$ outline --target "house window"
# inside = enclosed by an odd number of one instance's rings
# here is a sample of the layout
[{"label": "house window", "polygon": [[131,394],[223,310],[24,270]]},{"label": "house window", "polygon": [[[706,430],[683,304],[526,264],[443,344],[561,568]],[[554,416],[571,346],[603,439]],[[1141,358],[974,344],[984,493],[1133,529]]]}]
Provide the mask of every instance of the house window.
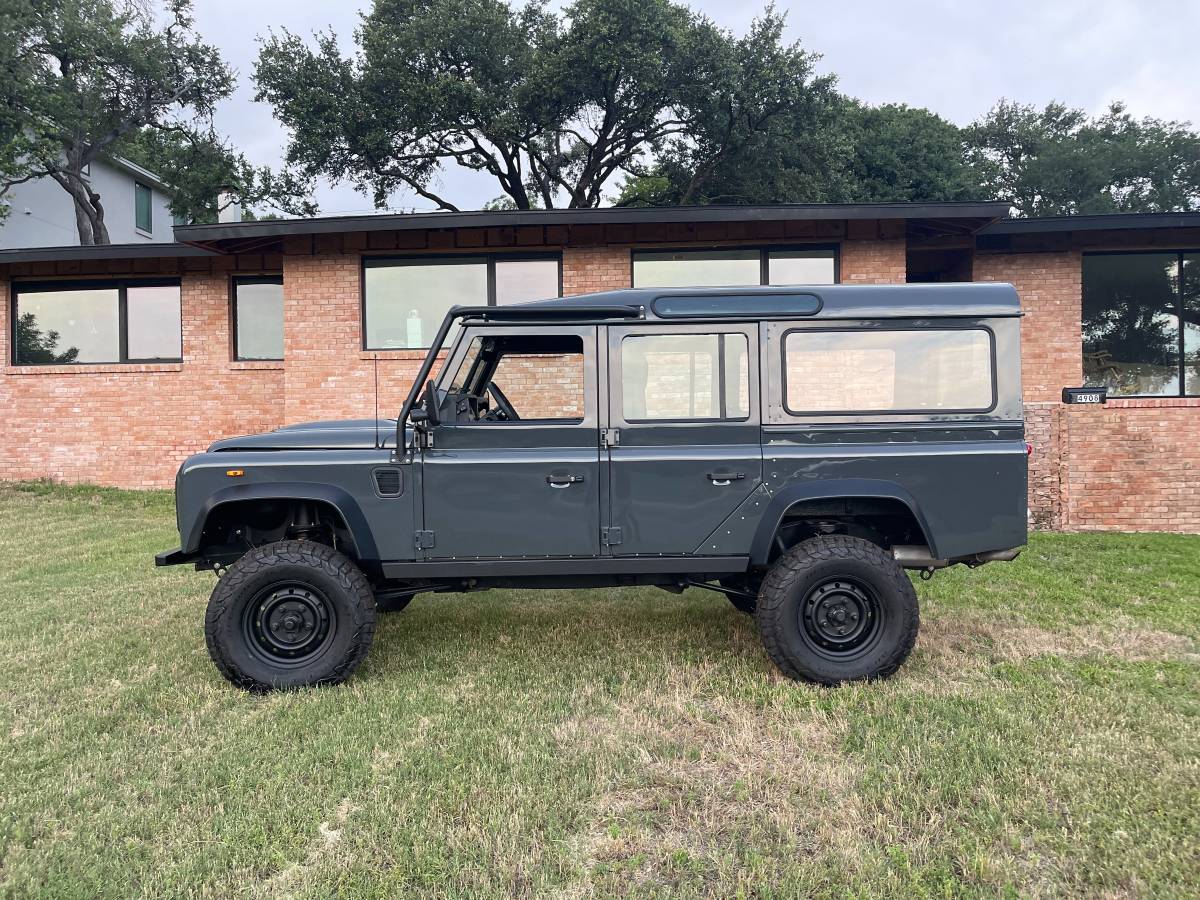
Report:
[{"label": "house window", "polygon": [[284,338],[283,285],[282,276],[236,277],[233,284],[234,357],[238,360],[282,360],[284,355]]},{"label": "house window", "polygon": [[1167,252],[1087,254],[1083,259],[1082,275],[1083,297],[1083,371],[1087,386],[1106,387],[1111,396],[1200,396],[1200,252]]},{"label": "house window", "polygon": [[784,407],[792,414],[830,413],[985,412],[995,405],[991,334],[980,329],[922,330],[792,330],[784,338]]},{"label": "house window", "polygon": [[740,420],[749,417],[748,342],[744,333],[722,334],[679,334],[630,336],[623,339],[621,350],[622,408],[625,421]]},{"label": "house window", "polygon": [[730,287],[766,284],[773,285],[834,284],[837,278],[837,250],[832,247],[773,249],[638,251],[633,254],[633,287]]},{"label": "house window", "polygon": [[135,200],[135,226],[140,231],[148,233],[153,232],[152,193],[151,188],[139,182],[135,182],[134,188]]},{"label": "house window", "polygon": [[428,348],[447,311],[454,305],[496,305],[557,297],[561,295],[560,259],[556,257],[516,257],[471,256],[455,257],[380,258],[364,260],[364,347],[370,350]]},{"label": "house window", "polygon": [[180,282],[134,282],[67,282],[15,284],[13,292],[13,364],[32,365],[181,361]]}]

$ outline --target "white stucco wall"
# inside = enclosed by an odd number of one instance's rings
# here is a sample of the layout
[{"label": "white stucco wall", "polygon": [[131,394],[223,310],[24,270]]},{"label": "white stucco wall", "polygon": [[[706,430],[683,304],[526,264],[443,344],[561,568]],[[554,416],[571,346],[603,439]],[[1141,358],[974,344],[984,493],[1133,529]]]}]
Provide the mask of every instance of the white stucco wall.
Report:
[{"label": "white stucco wall", "polygon": [[[47,246],[79,245],[71,196],[50,178],[44,178],[13,187],[4,197],[10,208],[9,216],[0,224],[0,249]],[[166,194],[152,186],[152,234],[141,232],[135,226],[134,175],[101,160],[92,164],[91,179],[105,209],[105,219],[112,243],[168,242],[173,240],[172,219]]]}]

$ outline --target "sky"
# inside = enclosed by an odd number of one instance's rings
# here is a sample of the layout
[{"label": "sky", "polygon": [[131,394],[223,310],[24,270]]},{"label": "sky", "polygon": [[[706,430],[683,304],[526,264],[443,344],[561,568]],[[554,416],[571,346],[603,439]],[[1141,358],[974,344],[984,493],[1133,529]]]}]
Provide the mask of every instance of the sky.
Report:
[{"label": "sky", "polygon": [[[962,126],[983,115],[999,97],[1041,106],[1054,99],[1098,114],[1113,100],[1124,100],[1134,115],[1200,122],[1200,56],[1195,41],[1200,32],[1200,1],[1188,0],[1020,0],[981,2],[966,0],[843,0],[835,4],[778,0],[775,8],[788,14],[787,38],[822,56],[818,70],[838,75],[840,91],[869,103],[902,103],[926,107]],[[305,37],[318,30],[333,30],[349,54],[361,11],[369,7],[369,0],[330,3],[299,0],[195,0],[196,27],[239,73],[239,90],[218,111],[217,126],[254,164],[278,166],[288,139],[285,130],[272,118],[270,105],[254,103],[252,76],[260,36],[281,26]],[[502,192],[490,178],[460,169],[443,174],[438,192],[463,209],[477,208]],[[743,34],[763,7],[755,1],[693,0],[689,5],[736,34]],[[343,184],[323,184],[315,196],[324,215],[373,212],[371,199]],[[398,194],[389,201],[395,209],[429,209],[431,204],[414,195]]]}]

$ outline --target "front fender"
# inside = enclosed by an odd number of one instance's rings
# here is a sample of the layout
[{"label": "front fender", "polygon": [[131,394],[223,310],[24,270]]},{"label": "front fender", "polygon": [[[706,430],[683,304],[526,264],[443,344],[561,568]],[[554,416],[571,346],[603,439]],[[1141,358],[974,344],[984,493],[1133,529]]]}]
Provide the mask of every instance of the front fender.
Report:
[{"label": "front fender", "polygon": [[349,531],[355,556],[360,560],[377,560],[379,556],[372,532],[359,504],[349,492],[336,486],[298,482],[270,482],[233,485],[210,493],[188,518],[188,522],[180,522],[181,550],[184,554],[199,551],[202,533],[209,516],[220,506],[235,502],[250,500],[308,500],[329,503],[340,513]]},{"label": "front fender", "polygon": [[919,525],[927,545],[935,559],[937,555],[933,534],[919,505],[909,491],[894,482],[878,479],[855,479],[824,480],[810,484],[791,484],[774,493],[760,520],[751,545],[751,565],[767,565],[774,537],[788,509],[799,503],[814,500],[833,500],[849,498],[889,499],[901,502],[910,510]]}]

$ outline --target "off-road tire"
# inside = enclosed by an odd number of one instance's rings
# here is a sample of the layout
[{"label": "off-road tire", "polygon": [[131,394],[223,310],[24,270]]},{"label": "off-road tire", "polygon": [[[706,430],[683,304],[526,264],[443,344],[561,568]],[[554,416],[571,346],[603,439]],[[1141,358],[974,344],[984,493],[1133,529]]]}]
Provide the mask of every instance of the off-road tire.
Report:
[{"label": "off-road tire", "polygon": [[[236,686],[256,692],[340,683],[350,676],[366,656],[374,636],[377,613],[374,597],[367,579],[353,561],[329,546],[309,541],[288,540],[262,546],[244,555],[221,576],[210,598],[205,619],[207,651],[220,672]],[[277,647],[263,621],[289,626],[292,634],[310,632],[310,642],[298,650]],[[295,653],[296,659],[282,658]]]},{"label": "off-road tire", "polygon": [[881,547],[860,538],[834,535],[811,538],[792,547],[775,562],[760,587],[756,616],[763,644],[774,663],[789,677],[831,686],[850,681],[883,678],[893,674],[908,657],[916,641],[919,624],[918,600],[911,581],[896,561]]}]

